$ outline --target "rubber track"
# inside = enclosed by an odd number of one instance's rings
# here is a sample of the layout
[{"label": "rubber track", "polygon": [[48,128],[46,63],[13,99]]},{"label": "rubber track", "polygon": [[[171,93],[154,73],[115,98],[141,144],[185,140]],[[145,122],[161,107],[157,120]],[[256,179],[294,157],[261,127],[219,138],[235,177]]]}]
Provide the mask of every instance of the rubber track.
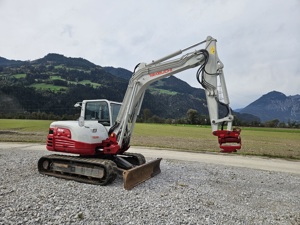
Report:
[{"label": "rubber track", "polygon": [[[117,167],[115,163],[113,161],[109,160],[102,159],[96,158],[86,158],[75,156],[69,156],[53,154],[54,155],[50,155],[41,157],[38,163],[38,169],[41,174],[72,180],[84,183],[94,184],[103,186],[109,184],[114,181],[117,176]],[[103,178],[101,179],[91,178],[80,175],[66,173],[62,173],[49,170],[44,170],[42,166],[44,160],[45,160],[47,159],[51,162],[59,162],[63,161],[70,164],[78,163],[82,165],[86,164],[87,165],[94,165],[104,168],[105,174]]]},{"label": "rubber track", "polygon": [[146,161],[144,156],[142,154],[138,153],[133,153],[125,152],[124,155],[127,156],[135,158],[136,161],[137,159],[137,164],[135,165],[140,165],[145,164]]}]

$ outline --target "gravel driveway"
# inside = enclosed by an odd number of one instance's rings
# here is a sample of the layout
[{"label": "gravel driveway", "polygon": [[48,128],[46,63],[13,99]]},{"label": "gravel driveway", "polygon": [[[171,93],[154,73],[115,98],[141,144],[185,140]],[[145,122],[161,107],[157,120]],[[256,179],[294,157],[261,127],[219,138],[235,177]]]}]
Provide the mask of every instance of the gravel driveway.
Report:
[{"label": "gravel driveway", "polygon": [[112,185],[102,187],[74,182],[41,175],[37,172],[37,162],[40,157],[50,153],[44,150],[35,150],[34,145],[23,148],[16,144],[4,149],[0,142],[0,224],[152,224],[300,224],[300,174],[295,174],[213,164],[166,159],[162,160],[161,167],[162,173],[129,191],[124,190],[122,186],[122,178],[117,178]]}]

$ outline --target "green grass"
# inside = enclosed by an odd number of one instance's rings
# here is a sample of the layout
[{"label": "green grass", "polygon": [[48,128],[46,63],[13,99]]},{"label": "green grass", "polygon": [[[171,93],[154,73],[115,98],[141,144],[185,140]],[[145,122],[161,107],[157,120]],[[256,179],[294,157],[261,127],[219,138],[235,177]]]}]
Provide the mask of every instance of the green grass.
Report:
[{"label": "green grass", "polygon": [[25,78],[26,76],[26,74],[22,73],[24,74],[16,74],[12,75],[4,74],[0,73],[0,76],[4,76],[9,77],[11,76],[17,79]]},{"label": "green grass", "polygon": [[143,136],[167,137],[184,138],[204,138],[210,136],[211,136],[211,128],[207,126],[182,125],[157,124],[138,123],[135,127],[137,128],[134,131],[134,135]]},{"label": "green grass", "polygon": [[[137,124],[134,133],[131,144],[134,145],[138,145],[155,147],[176,149],[188,151],[205,152],[218,152],[219,150],[217,141],[217,137],[213,136],[209,126],[170,125],[150,124]],[[241,136],[242,138],[242,149],[238,153],[238,154],[263,156],[281,158],[294,159],[300,159],[300,129],[266,128],[242,128]]]},{"label": "green grass", "polygon": [[84,71],[88,72],[91,70],[87,69],[84,69],[70,66],[66,66],[62,64],[61,65],[57,65],[53,67],[56,69],[60,69],[73,70]]},{"label": "green grass", "polygon": [[[176,125],[154,124],[145,124],[137,123],[131,141],[131,145],[136,146],[140,146],[161,148],[165,148],[175,150],[199,152],[219,152],[219,147],[217,137],[213,136],[210,126]],[[300,160],[300,129],[266,128],[242,128],[241,136],[242,138],[242,149],[236,154],[248,155],[252,155]],[[31,142],[38,142],[45,143],[46,138],[49,126],[52,121],[38,120],[18,120],[0,119],[0,141]]]},{"label": "green grass", "polygon": [[10,119],[0,119],[0,130],[8,130],[24,132],[39,132],[48,131],[49,126],[52,121],[46,120],[28,120]]},{"label": "green grass", "polygon": [[53,68],[57,69],[61,69],[66,67],[63,65],[58,65]]},{"label": "green grass", "polygon": [[77,82],[83,85],[89,84],[93,87],[96,88],[94,87],[98,87],[102,85],[97,83],[92,82],[89,80],[84,80],[79,82]]},{"label": "green grass", "polygon": [[266,131],[269,132],[290,133],[296,133],[300,135],[300,129],[284,128],[275,128],[259,127],[247,127],[242,129],[245,130],[258,131],[262,132]]},{"label": "green grass", "polygon": [[62,76],[52,75],[54,76],[50,76],[49,79],[52,80],[62,80],[66,81],[67,80],[60,77]]},{"label": "green grass", "polygon": [[33,87],[37,89],[49,90],[56,91],[60,91],[61,89],[66,90],[69,88],[67,87],[61,86],[51,85],[53,84],[40,83],[36,83],[38,84],[33,84],[29,86],[32,87]]},{"label": "green grass", "polygon": [[16,78],[18,79],[27,77],[26,76],[26,74],[16,74],[12,76]]},{"label": "green grass", "polygon": [[159,89],[151,87],[149,89],[152,94],[159,94],[172,95],[172,96],[177,94],[177,92],[167,90]]},{"label": "green grass", "polygon": [[[32,87],[36,89],[49,90],[57,92],[57,91],[66,90],[69,88],[64,86],[59,86],[51,84],[43,83],[36,83],[29,86]],[[101,86],[101,84],[96,83],[92,82],[89,80],[84,80],[79,82],[78,83],[84,85],[88,84],[92,86],[94,88]],[[51,76],[50,79],[53,80],[58,80],[56,79],[67,81],[64,79],[60,78],[60,76]],[[77,84],[77,83],[78,82],[69,81],[68,82],[70,83]]]}]

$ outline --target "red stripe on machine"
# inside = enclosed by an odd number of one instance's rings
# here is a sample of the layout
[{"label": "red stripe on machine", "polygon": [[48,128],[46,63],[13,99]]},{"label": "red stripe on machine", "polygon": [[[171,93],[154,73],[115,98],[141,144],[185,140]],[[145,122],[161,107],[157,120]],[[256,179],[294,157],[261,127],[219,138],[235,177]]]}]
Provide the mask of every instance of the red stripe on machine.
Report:
[{"label": "red stripe on machine", "polygon": [[160,71],[153,73],[150,74],[150,77],[156,76],[168,73],[172,71],[172,68],[168,69]]}]

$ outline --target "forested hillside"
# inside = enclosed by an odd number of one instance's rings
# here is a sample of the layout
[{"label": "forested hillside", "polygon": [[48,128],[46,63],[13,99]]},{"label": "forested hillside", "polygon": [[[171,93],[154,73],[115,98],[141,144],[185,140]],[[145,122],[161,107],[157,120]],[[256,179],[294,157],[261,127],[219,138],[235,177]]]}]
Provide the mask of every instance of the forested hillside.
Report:
[{"label": "forested hillside", "polygon": [[[87,99],[97,99],[104,98],[116,101],[122,101],[124,95],[127,87],[128,81],[133,73],[123,68],[103,67],[99,66],[81,58],[72,58],[57,54],[49,54],[42,58],[32,61],[26,61],[8,60],[0,57],[0,116],[5,118],[10,117],[16,117],[25,118],[30,117],[46,119],[59,118],[77,118],[80,112],[73,107],[75,103]],[[176,120],[186,119],[188,111],[193,112],[197,117],[196,122],[204,121],[209,122],[205,96],[203,89],[193,88],[186,83],[175,77],[169,77],[156,82],[152,84],[146,93],[141,112],[140,120],[149,120],[155,122],[167,119],[171,120],[178,119]]]}]

